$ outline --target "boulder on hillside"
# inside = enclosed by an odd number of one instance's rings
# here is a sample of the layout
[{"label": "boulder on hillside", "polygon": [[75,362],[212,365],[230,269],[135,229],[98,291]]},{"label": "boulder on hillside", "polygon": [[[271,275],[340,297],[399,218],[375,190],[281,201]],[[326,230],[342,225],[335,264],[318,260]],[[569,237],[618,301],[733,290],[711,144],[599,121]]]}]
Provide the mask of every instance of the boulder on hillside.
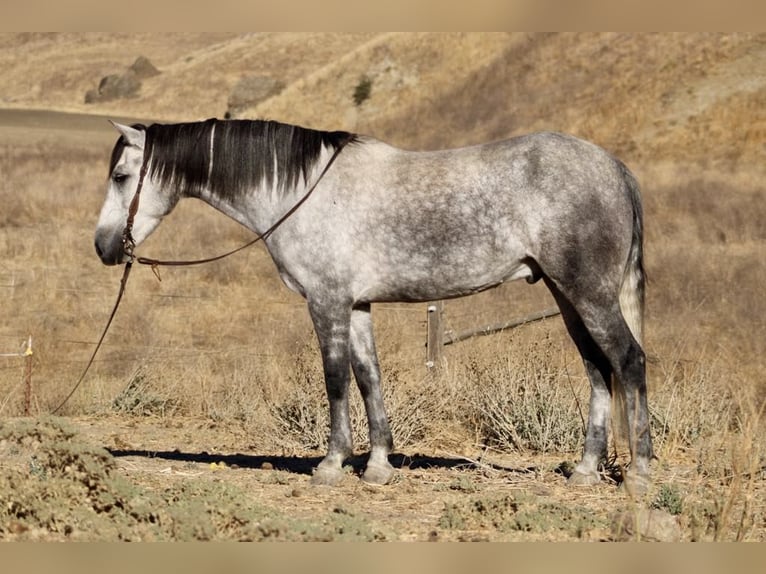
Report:
[{"label": "boulder on hillside", "polygon": [[281,92],[285,87],[284,83],[269,76],[254,75],[241,78],[234,87],[228,99],[228,107],[227,116],[234,116]]},{"label": "boulder on hillside", "polygon": [[138,79],[143,79],[156,76],[161,73],[150,61],[149,59],[140,55],[129,69],[133,72]]},{"label": "boulder on hillside", "polygon": [[101,79],[97,88],[88,91],[85,96],[86,104],[136,97],[140,90],[143,79],[161,74],[146,57],[141,56],[122,74],[113,74],[106,76]]},{"label": "boulder on hillside", "polygon": [[102,78],[97,89],[88,91],[85,96],[85,103],[94,103],[118,99],[136,97],[141,86],[141,81],[131,72],[120,75],[109,75]]}]

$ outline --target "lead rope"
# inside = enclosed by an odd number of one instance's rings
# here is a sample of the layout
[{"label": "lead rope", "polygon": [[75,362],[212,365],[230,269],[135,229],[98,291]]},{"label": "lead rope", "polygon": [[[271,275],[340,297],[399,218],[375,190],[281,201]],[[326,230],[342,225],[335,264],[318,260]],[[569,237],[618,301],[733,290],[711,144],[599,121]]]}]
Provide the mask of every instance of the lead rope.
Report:
[{"label": "lead rope", "polygon": [[128,215],[123,233],[123,245],[125,253],[129,258],[125,265],[117,297],[104,329],[84,370],[71,390],[51,414],[56,414],[70,399],[85,378],[102,344],[115,316],[125,291],[129,275],[134,261],[140,264],[151,266],[153,272],[159,279],[158,266],[188,266],[202,264],[217,261],[250,247],[259,241],[265,240],[306,201],[323,178],[341,151],[350,140],[341,143],[337,148],[315,182],[303,196],[281,217],[265,232],[242,246],[220,255],[203,259],[183,261],[167,261],[134,256],[135,242],[132,236],[132,229],[144,180],[148,169],[146,151],[142,162],[137,189],[128,210]]},{"label": "lead rope", "polygon": [[122,298],[132,266],[132,261],[126,262],[117,297],[105,327],[85,368],[78,380],[71,390],[56,408],[50,413],[55,415],[68,401],[83,381],[91,366],[100,348],[115,315]]}]

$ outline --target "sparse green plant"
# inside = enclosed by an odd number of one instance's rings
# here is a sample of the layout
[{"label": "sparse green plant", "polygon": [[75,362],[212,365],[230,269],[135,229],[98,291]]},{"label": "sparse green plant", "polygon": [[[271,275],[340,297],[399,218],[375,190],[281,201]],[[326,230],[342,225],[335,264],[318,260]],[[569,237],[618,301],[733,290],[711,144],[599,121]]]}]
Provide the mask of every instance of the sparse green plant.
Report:
[{"label": "sparse green plant", "polygon": [[669,484],[662,484],[651,506],[657,509],[664,510],[673,515],[681,515],[683,508],[683,499],[676,486]]},{"label": "sparse green plant", "polygon": [[558,531],[566,537],[581,538],[584,533],[603,524],[599,520],[580,508],[548,502],[523,492],[519,492],[512,495],[476,496],[469,499],[445,504],[438,525],[444,529],[461,530],[489,529],[504,532],[539,533],[553,531]]},{"label": "sparse green plant", "polygon": [[465,475],[461,475],[450,483],[449,488],[451,490],[457,491],[465,493],[474,493],[481,490],[481,486],[477,484],[475,480],[470,477]]},{"label": "sparse green plant", "polygon": [[361,75],[352,95],[354,103],[357,107],[361,106],[364,102],[370,98],[373,84],[372,79],[366,75]]}]

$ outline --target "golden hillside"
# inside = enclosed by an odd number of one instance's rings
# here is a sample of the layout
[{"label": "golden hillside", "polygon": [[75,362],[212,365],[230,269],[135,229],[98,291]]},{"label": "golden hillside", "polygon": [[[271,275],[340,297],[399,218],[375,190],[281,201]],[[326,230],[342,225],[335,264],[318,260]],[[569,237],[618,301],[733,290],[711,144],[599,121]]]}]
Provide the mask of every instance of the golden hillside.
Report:
[{"label": "golden hillside", "polygon": [[[766,34],[502,34],[395,34],[258,34],[246,35],[178,33],[174,34],[7,34],[0,37],[0,107],[40,108],[180,121],[225,115],[229,95],[243,77],[256,75],[273,78],[286,87],[279,93],[239,114],[248,117],[265,117],[319,128],[352,130],[371,134],[406,147],[431,148],[464,145],[538,129],[556,129],[594,140],[629,160],[678,161],[724,165],[728,170],[743,162],[761,170],[765,164],[762,142],[766,139]],[[122,73],[139,56],[146,56],[163,73],[144,80],[137,97],[87,105],[83,96],[106,75]],[[369,98],[357,106],[353,93],[364,77],[369,81]]]}]

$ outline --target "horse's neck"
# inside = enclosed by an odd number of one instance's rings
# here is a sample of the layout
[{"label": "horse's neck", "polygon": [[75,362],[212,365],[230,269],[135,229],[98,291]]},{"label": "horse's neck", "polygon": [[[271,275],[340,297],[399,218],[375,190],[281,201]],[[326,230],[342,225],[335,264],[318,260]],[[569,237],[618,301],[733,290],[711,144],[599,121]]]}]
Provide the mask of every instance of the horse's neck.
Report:
[{"label": "horse's neck", "polygon": [[262,234],[289,212],[306,197],[325,174],[327,166],[334,156],[334,149],[325,148],[309,171],[306,177],[299,177],[295,185],[285,186],[278,173],[270,184],[264,181],[243,193],[228,195],[219,195],[208,189],[201,191],[197,197],[256,233]]},{"label": "horse's neck", "polygon": [[[298,186],[290,189],[283,189],[274,184],[270,186],[263,184],[249,190],[245,193],[230,197],[222,197],[207,189],[203,190],[196,198],[201,200],[220,212],[228,216],[252,231],[259,234],[263,233],[295,206],[305,194],[308,189],[301,178]],[[313,179],[309,179],[309,184],[313,183]]]}]

